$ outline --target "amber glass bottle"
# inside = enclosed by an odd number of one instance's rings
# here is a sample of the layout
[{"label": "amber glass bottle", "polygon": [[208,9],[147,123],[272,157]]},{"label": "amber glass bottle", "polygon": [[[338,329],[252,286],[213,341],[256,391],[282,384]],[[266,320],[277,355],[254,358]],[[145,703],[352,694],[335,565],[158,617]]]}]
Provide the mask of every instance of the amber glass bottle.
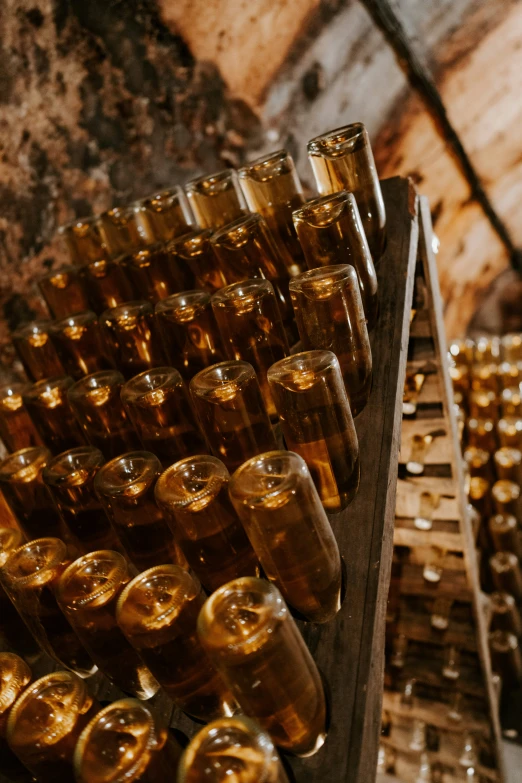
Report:
[{"label": "amber glass bottle", "polygon": [[0,437],[8,452],[13,452],[28,447],[41,445],[41,439],[36,428],[33,423],[23,402],[23,393],[28,387],[26,383],[12,382],[0,386]]},{"label": "amber glass bottle", "polygon": [[216,229],[240,217],[247,212],[247,206],[242,192],[239,186],[237,174],[234,169],[227,169],[211,175],[190,180],[184,187],[193,213],[199,227],[203,229]]},{"label": "amber glass bottle", "polygon": [[165,243],[190,231],[192,227],[193,218],[184,192],[180,186],[158,191],[152,195],[138,201],[135,207],[136,220],[142,236],[148,245],[158,242]]},{"label": "amber glass bottle", "polygon": [[23,397],[26,408],[45,445],[53,454],[57,454],[85,443],[85,437],[77,421],[69,402],[68,393],[74,382],[71,377],[63,376],[39,381],[25,390]]},{"label": "amber glass bottle", "polygon": [[106,311],[100,317],[100,322],[106,343],[110,351],[112,361],[117,368],[127,379],[152,367],[165,365],[165,357],[154,315],[154,307],[150,302],[142,301],[132,301]]},{"label": "amber glass bottle", "polygon": [[38,286],[50,313],[53,318],[63,318],[69,315],[87,310],[89,306],[88,296],[78,271],[75,267],[64,267],[58,270],[53,270],[39,279]]},{"label": "amber glass bottle", "polygon": [[233,697],[209,659],[198,638],[196,627],[198,615],[205,600],[205,595],[198,581],[182,568],[172,565],[162,565],[148,570],[139,575],[125,588],[118,602],[117,613],[118,622],[124,634],[146,663],[163,688],[180,708],[194,717],[205,721],[233,713],[236,707]]},{"label": "amber glass bottle", "polygon": [[11,336],[14,347],[29,379],[35,381],[63,375],[64,371],[55,348],[52,342],[50,331],[52,325],[51,321],[41,320],[31,322],[17,329]]},{"label": "amber glass bottle", "polygon": [[212,661],[223,675],[244,712],[257,720],[277,745],[298,755],[310,755],[320,748],[325,738],[325,700],[319,672],[277,588],[267,581],[245,576],[220,588],[207,600],[200,613],[198,624],[199,636]]},{"label": "amber glass bottle", "polygon": [[65,318],[54,323],[51,328],[51,336],[58,355],[66,373],[75,379],[80,378],[91,373],[111,367],[96,314],[91,311],[86,311]]},{"label": "amber glass bottle", "polygon": [[228,283],[218,264],[210,240],[213,232],[210,228],[206,230],[193,230],[169,243],[168,250],[188,268],[194,276],[197,287],[213,293]]}]

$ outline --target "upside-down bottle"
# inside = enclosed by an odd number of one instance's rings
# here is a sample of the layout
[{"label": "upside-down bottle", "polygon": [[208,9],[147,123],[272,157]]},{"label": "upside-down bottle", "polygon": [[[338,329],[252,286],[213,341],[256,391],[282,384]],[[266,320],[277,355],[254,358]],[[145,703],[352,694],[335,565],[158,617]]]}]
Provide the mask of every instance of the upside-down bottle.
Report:
[{"label": "upside-down bottle", "polygon": [[39,279],[38,286],[41,293],[53,318],[63,318],[72,314],[88,310],[89,306],[88,296],[78,270],[74,267],[65,267],[58,270],[53,270]]},{"label": "upside-down bottle", "polygon": [[198,581],[186,570],[174,565],[161,565],[143,572],[127,585],[120,597],[117,608],[117,618],[119,625],[129,642],[138,652],[158,681],[177,706],[197,719],[206,721],[232,714],[236,708],[234,699],[200,643],[197,633],[197,618],[205,600],[205,595]]},{"label": "upside-down bottle", "polygon": [[63,376],[39,381],[26,389],[23,398],[28,412],[44,443],[53,454],[57,454],[85,443],[85,438],[72,410],[68,398],[68,392],[74,383],[71,377]]},{"label": "upside-down bottle", "polygon": [[199,227],[203,229],[217,229],[247,213],[246,201],[239,185],[237,174],[234,169],[227,169],[214,174],[194,179],[186,183],[185,188],[190,206]]},{"label": "upside-down bottle", "polygon": [[325,700],[319,672],[278,589],[271,582],[251,577],[244,577],[226,584],[213,593],[203,606],[198,621],[198,634],[211,659],[225,679],[244,712],[257,720],[270,735],[275,744],[298,755],[306,756],[314,753],[323,745],[326,733],[326,717]]}]

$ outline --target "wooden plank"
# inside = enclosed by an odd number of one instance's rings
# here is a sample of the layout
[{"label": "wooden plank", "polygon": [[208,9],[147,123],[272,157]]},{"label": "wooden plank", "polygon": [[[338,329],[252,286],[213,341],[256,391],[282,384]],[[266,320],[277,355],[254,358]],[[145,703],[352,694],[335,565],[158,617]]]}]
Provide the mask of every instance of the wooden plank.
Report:
[{"label": "wooden plank", "polygon": [[415,698],[412,705],[403,705],[401,694],[385,692],[383,698],[383,709],[393,715],[398,715],[408,719],[416,718],[444,730],[462,734],[470,732],[476,732],[488,737],[492,734],[489,722],[482,717],[468,711],[463,711],[462,721],[453,721],[448,717],[449,705],[439,702]]},{"label": "wooden plank", "polygon": [[347,567],[348,582],[347,597],[337,619],[324,626],[303,626],[303,633],[326,680],[331,696],[331,725],[324,747],[310,759],[291,759],[291,766],[298,783],[353,783],[373,780],[375,775],[380,725],[384,656],[384,633],[386,605],[391,565],[398,453],[410,312],[413,288],[413,272],[417,251],[416,193],[408,180],[396,178],[383,183],[388,229],[387,249],[378,266],[380,293],[380,318],[372,337],[374,375],[372,393],[368,405],[356,422],[361,448],[361,488],[351,507],[331,520]]},{"label": "wooden plank", "polygon": [[422,531],[412,527],[406,527],[399,525],[403,520],[396,519],[394,534],[394,544],[399,546],[416,547],[425,546],[428,541],[431,546],[454,551],[462,551],[462,538],[459,532],[451,533],[434,529],[430,531]]},{"label": "wooden plank", "polygon": [[442,646],[453,645],[470,652],[477,652],[477,643],[473,627],[468,623],[461,623],[451,618],[447,629],[442,631],[432,627],[429,616],[425,614],[419,614],[402,612],[394,627],[396,634],[402,634],[413,641],[434,644],[438,644]]}]

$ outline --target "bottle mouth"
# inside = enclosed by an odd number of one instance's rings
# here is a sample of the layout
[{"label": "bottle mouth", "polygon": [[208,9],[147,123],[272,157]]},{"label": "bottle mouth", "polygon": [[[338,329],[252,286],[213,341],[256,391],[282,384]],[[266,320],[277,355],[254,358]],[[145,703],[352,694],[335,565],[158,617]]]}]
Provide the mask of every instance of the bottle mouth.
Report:
[{"label": "bottle mouth", "polygon": [[156,314],[164,315],[171,318],[177,323],[181,323],[190,322],[208,307],[211,300],[211,295],[206,291],[196,289],[174,294],[157,303],[155,310]]},{"label": "bottle mouth", "polygon": [[252,179],[261,182],[268,182],[282,175],[289,173],[293,173],[295,167],[292,158],[286,150],[282,149],[265,156],[262,156],[246,164],[238,170],[238,175],[240,179]]},{"label": "bottle mouth", "polygon": [[141,777],[149,762],[150,752],[158,748],[159,743],[156,737],[156,730],[153,716],[147,707],[135,699],[123,699],[107,706],[94,717],[81,734],[74,752],[73,763],[75,774],[79,781],[88,780],[92,783],[120,783],[126,780],[132,781]]},{"label": "bottle mouth", "polygon": [[[185,783],[191,776],[186,773],[191,772],[199,779],[208,776],[210,780],[220,780],[235,779],[243,760],[248,773],[249,781],[262,783],[273,779],[270,773],[274,764],[279,764],[274,746],[268,734],[262,732],[254,721],[242,716],[215,720],[202,728],[189,744],[182,758],[179,771],[180,783]],[[240,771],[239,777],[243,779]]]},{"label": "bottle mouth", "polygon": [[100,468],[95,478],[95,488],[98,493],[106,497],[123,496],[136,498],[144,495],[162,471],[160,460],[153,453],[144,451],[135,451],[118,456]]},{"label": "bottle mouth", "polygon": [[6,731],[9,744],[16,748],[25,747],[48,747],[56,744],[74,729],[79,715],[85,713],[93,703],[83,681],[74,673],[65,671],[57,671],[41,678],[28,687],[17,701],[10,713],[7,724]]},{"label": "bottle mouth", "polygon": [[58,235],[63,236],[70,233],[79,238],[83,238],[90,234],[95,229],[97,229],[97,223],[99,219],[99,216],[91,216],[93,217],[77,218],[57,228]]},{"label": "bottle mouth", "polygon": [[87,607],[98,607],[106,604],[113,599],[128,575],[127,563],[124,557],[117,552],[110,550],[100,550],[88,554],[76,560],[68,566],[61,576],[57,588],[58,600],[67,610],[75,610]]},{"label": "bottle mouth", "polygon": [[518,564],[518,560],[517,556],[513,553],[509,552],[497,552],[492,558],[493,561],[494,559],[496,570],[503,573],[507,572],[514,568]]},{"label": "bottle mouth", "polygon": [[270,281],[263,278],[256,278],[233,284],[224,287],[212,295],[211,301],[213,305],[227,309],[240,311],[242,313],[251,311],[257,301],[267,296],[275,295],[273,286]]},{"label": "bottle mouth", "polygon": [[185,188],[188,194],[195,194],[213,197],[218,196],[222,193],[230,189],[235,189],[235,181],[237,177],[235,170],[231,169],[226,169],[211,175],[193,179],[186,183]]},{"label": "bottle mouth", "polygon": [[338,128],[316,137],[308,142],[307,148],[308,152],[311,156],[319,156],[331,158],[341,157],[347,154],[353,153],[365,147],[367,143],[367,133],[363,123],[357,122]]},{"label": "bottle mouth", "polygon": [[244,385],[256,378],[255,370],[249,363],[241,360],[231,360],[216,364],[202,370],[193,377],[190,382],[190,389],[196,395],[202,397],[215,398],[219,400],[228,400],[234,399]]},{"label": "bottle mouth", "polygon": [[11,482],[23,484],[32,482],[38,478],[42,470],[48,462],[51,456],[50,450],[42,446],[26,447],[9,455],[0,465],[0,481]]},{"label": "bottle mouth", "polygon": [[268,380],[281,385],[290,391],[297,392],[303,392],[308,391],[315,386],[323,383],[322,374],[336,367],[340,370],[337,358],[331,351],[317,349],[298,353],[284,358],[273,364],[269,369],[267,375]]},{"label": "bottle mouth", "polygon": [[48,319],[41,319],[32,321],[23,325],[12,333],[12,337],[15,338],[27,339],[36,347],[40,347],[48,340],[48,333],[52,325],[52,321]]},{"label": "bottle mouth", "polygon": [[335,293],[348,281],[352,282],[355,275],[355,271],[353,267],[347,264],[319,267],[302,273],[298,276],[290,280],[289,286],[290,292],[297,292],[307,295],[311,295],[315,298],[322,299],[327,299]]},{"label": "bottle mouth", "polygon": [[[97,315],[92,311],[87,310],[82,312],[71,315],[57,321],[53,324],[51,330],[53,334],[62,333],[73,340],[76,334],[73,330],[86,326],[97,321]],[[78,336],[82,335],[84,330],[78,331]]]},{"label": "bottle mouth", "polygon": [[[68,392],[69,399],[74,401],[79,400],[88,395],[93,405],[101,405],[106,403],[112,393],[116,392],[120,386],[124,385],[124,378],[122,374],[115,370],[108,369],[97,372],[84,377],[75,382],[70,388]],[[93,393],[98,391],[98,395]]]},{"label": "bottle mouth", "polygon": [[213,234],[210,241],[213,246],[223,247],[229,249],[235,250],[243,248],[248,242],[257,237],[263,224],[261,215],[257,213],[252,213],[241,217],[227,224]]},{"label": "bottle mouth", "polygon": [[354,213],[355,209],[355,200],[353,194],[346,191],[342,191],[338,193],[319,197],[307,202],[297,209],[292,212],[292,217],[297,228],[302,224],[306,224],[316,229],[327,228],[338,222],[340,217],[346,212]]},{"label": "bottle mouth", "polygon": [[27,389],[24,395],[24,401],[29,403],[36,404],[48,409],[53,409],[62,406],[66,399],[66,392],[74,385],[74,380],[69,376],[60,376],[52,378],[40,380]]},{"label": "bottle mouth", "polygon": [[226,466],[218,459],[209,455],[196,455],[179,461],[165,470],[158,480],[155,489],[155,497],[159,506],[172,511],[184,510],[195,513],[203,510],[215,499],[224,485],[228,484],[230,476]]},{"label": "bottle mouth", "polygon": [[307,478],[308,472],[306,464],[300,456],[293,452],[277,450],[258,455],[246,461],[235,472],[230,479],[229,492],[231,499],[237,503],[251,508],[280,509],[287,505],[296,492],[296,488],[302,479]]},{"label": "bottle mouth", "polygon": [[120,228],[125,227],[134,220],[134,205],[124,207],[120,206],[107,210],[100,216],[102,221],[108,221],[114,226]]},{"label": "bottle mouth", "polygon": [[172,240],[167,244],[167,250],[185,259],[190,260],[208,252],[210,248],[210,238],[214,232],[210,229],[203,230],[194,230],[186,234]]},{"label": "bottle mouth", "polygon": [[32,676],[31,670],[25,661],[17,655],[7,652],[2,652],[0,655],[0,717],[8,710],[18,697],[24,687],[29,684]]},{"label": "bottle mouth", "polygon": [[21,546],[12,552],[3,568],[3,574],[7,582],[15,588],[33,586],[42,586],[53,580],[57,575],[57,570],[67,558],[67,549],[65,544],[62,540],[57,538],[48,537],[33,540]]},{"label": "bottle mouth", "polygon": [[60,289],[65,289],[69,284],[71,274],[76,274],[76,270],[72,265],[67,265],[54,270],[51,270],[40,279],[42,281],[49,281],[53,287]]},{"label": "bottle mouth", "polygon": [[141,403],[147,406],[157,406],[163,404],[174,389],[183,386],[183,380],[180,374],[176,369],[169,367],[157,367],[143,372],[135,376],[125,383],[121,391],[121,398],[123,402],[134,403],[138,404]]},{"label": "bottle mouth", "polygon": [[179,186],[176,186],[157,191],[153,194],[140,200],[138,204],[152,212],[159,213],[167,212],[184,199],[183,189]]},{"label": "bottle mouth", "polygon": [[0,406],[7,412],[14,412],[20,409],[23,405],[23,395],[29,387],[28,383],[16,382],[5,384],[0,388]]},{"label": "bottle mouth", "polygon": [[139,319],[148,315],[152,316],[154,311],[153,306],[150,302],[143,300],[135,300],[116,306],[105,311],[100,317],[100,322],[110,327],[116,325],[122,329],[134,327]]},{"label": "bottle mouth", "polygon": [[90,446],[80,446],[62,453],[52,459],[44,469],[43,474],[44,482],[53,486],[63,486],[68,487],[84,485],[106,461],[100,449]]},{"label": "bottle mouth", "polygon": [[257,651],[272,638],[276,626],[287,618],[288,610],[284,601],[276,587],[267,581],[253,577],[240,577],[217,589],[206,601],[198,617],[198,633],[207,648],[214,649],[224,656],[233,656],[238,653],[242,655]]},{"label": "bottle mouth", "polygon": [[118,623],[127,637],[135,637],[168,628],[174,623],[186,602],[199,595],[200,585],[188,572],[179,566],[167,564],[154,567],[140,574],[127,584],[118,598],[116,613]]}]

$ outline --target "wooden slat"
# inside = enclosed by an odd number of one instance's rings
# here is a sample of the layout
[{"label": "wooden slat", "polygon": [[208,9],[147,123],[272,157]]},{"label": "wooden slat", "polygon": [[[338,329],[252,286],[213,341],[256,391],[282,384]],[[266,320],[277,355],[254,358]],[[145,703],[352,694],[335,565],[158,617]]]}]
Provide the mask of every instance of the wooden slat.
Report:
[{"label": "wooden slat", "polygon": [[448,628],[443,631],[432,628],[430,618],[427,614],[420,614],[402,612],[394,626],[396,634],[401,634],[414,641],[447,646],[454,645],[470,652],[477,652],[477,643],[473,627],[467,623],[463,623],[450,619]]},{"label": "wooden slat", "polygon": [[459,520],[459,508],[455,496],[454,483],[445,479],[424,477],[420,477],[415,480],[399,480],[397,490],[397,503],[396,514],[400,517],[415,518],[419,513],[421,496],[423,492],[430,492],[440,497],[439,504],[433,511],[433,519],[448,520]]},{"label": "wooden slat", "polygon": [[425,465],[444,464],[450,464],[452,460],[452,442],[449,436],[446,422],[442,417],[436,419],[404,420],[402,428],[400,456],[398,460],[402,463],[407,463],[410,458],[411,452],[411,440],[414,435],[423,435],[440,430],[445,430],[446,434],[441,436],[435,437],[427,452],[425,460]]},{"label": "wooden slat", "polygon": [[416,194],[410,182],[396,178],[382,184],[386,204],[388,232],[386,251],[379,264],[380,318],[372,337],[374,375],[372,393],[368,405],[356,422],[361,448],[361,488],[351,506],[343,513],[333,518],[332,523],[346,564],[348,578],[347,597],[337,618],[328,625],[304,627],[303,633],[326,680],[331,696],[331,727],[324,747],[310,759],[292,759],[291,766],[298,783],[363,783],[374,779],[376,766],[381,713],[385,615],[391,564],[398,452],[414,267],[417,251]]},{"label": "wooden slat", "polygon": [[462,537],[459,532],[451,533],[434,529],[430,531],[422,531],[412,527],[401,526],[402,520],[396,519],[394,534],[394,544],[399,546],[416,547],[425,546],[428,541],[431,546],[454,551],[462,551],[463,544]]},{"label": "wooden slat", "polygon": [[401,704],[401,694],[385,692],[383,698],[383,709],[389,713],[411,719],[416,718],[444,730],[462,734],[469,732],[476,732],[488,737],[492,734],[489,722],[482,717],[469,712],[463,712],[463,720],[456,722],[448,718],[449,705],[439,702],[415,698],[412,706]]}]

